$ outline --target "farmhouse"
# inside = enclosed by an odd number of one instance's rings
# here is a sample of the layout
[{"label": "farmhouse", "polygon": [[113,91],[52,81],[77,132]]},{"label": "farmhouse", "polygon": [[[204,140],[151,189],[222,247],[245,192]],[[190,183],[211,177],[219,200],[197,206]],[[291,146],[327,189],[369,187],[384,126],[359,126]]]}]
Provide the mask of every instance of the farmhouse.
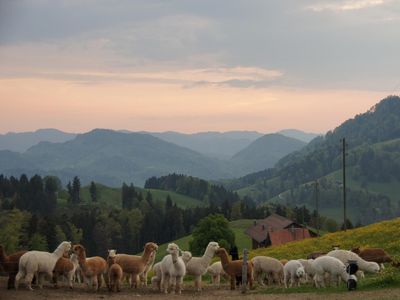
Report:
[{"label": "farmhouse", "polygon": [[316,235],[304,226],[297,223],[286,218],[276,214],[273,214],[266,218],[266,219],[254,221],[254,225],[250,227],[246,230],[246,234],[252,238],[252,248],[255,249],[259,248],[264,247],[274,246],[284,244],[288,242],[306,239],[307,238],[313,237]]}]

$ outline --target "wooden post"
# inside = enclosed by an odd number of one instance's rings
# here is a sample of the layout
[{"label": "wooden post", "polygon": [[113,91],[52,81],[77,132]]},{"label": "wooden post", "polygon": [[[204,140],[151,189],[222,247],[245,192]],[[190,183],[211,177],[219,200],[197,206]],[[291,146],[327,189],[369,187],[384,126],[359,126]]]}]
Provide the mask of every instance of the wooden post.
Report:
[{"label": "wooden post", "polygon": [[243,255],[242,272],[242,293],[246,293],[247,291],[247,267],[248,255],[248,251],[249,250],[245,249],[243,251]]}]

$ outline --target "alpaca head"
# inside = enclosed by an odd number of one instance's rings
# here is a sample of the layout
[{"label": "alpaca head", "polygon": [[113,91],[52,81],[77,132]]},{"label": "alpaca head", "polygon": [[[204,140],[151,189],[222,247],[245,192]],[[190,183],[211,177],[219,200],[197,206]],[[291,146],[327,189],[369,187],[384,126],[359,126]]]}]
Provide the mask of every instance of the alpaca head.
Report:
[{"label": "alpaca head", "polygon": [[76,254],[79,257],[84,255],[85,253],[85,249],[82,245],[78,244],[72,247],[72,252]]},{"label": "alpaca head", "polygon": [[116,255],[116,250],[114,249],[110,249],[112,250],[108,250],[108,257],[114,258]]},{"label": "alpaca head", "polygon": [[168,244],[167,250],[166,248],[167,253],[172,254],[179,254],[179,250],[180,250],[178,245],[174,243],[169,243],[171,244]]},{"label": "alpaca head", "polygon": [[305,271],[303,266],[299,267],[296,271],[296,275],[298,278],[302,278],[305,274]]},{"label": "alpaca head", "polygon": [[158,250],[158,246],[157,244],[152,242],[147,242],[149,243],[146,243],[144,248],[145,252],[147,251],[151,253],[154,251],[157,251]]},{"label": "alpaca head", "polygon": [[223,248],[219,248],[215,251],[215,255],[219,257],[221,257],[225,255],[226,257],[227,255],[227,251]]},{"label": "alpaca head", "polygon": [[192,257],[192,256],[191,252],[187,251],[182,251],[182,259],[186,264]]},{"label": "alpaca head", "polygon": [[365,271],[366,271],[370,273],[376,273],[380,272],[380,267],[378,263],[374,262],[367,262],[367,267]]},{"label": "alpaca head", "polygon": [[61,251],[62,249],[63,256],[66,252],[67,253],[70,251],[72,247],[71,242],[67,241],[63,241],[57,248],[56,250],[60,249]]},{"label": "alpaca head", "polygon": [[213,253],[219,249],[219,244],[216,242],[209,242],[208,246],[207,247],[207,251],[211,251]]}]

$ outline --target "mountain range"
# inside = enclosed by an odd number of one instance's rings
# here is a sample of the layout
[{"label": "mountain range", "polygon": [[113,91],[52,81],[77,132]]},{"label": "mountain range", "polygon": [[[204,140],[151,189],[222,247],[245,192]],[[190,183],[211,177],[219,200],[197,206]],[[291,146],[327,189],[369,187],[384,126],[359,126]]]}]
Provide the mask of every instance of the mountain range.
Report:
[{"label": "mountain range", "polygon": [[320,207],[323,215],[343,220],[342,147],[342,139],[345,138],[347,184],[346,186],[348,218],[355,222],[366,224],[400,215],[400,146],[400,96],[389,96],[378,103],[365,113],[359,114],[343,123],[323,136],[315,138],[303,148],[284,157],[272,168],[257,172],[225,183],[227,188],[238,191],[239,195],[252,197],[262,205],[269,203],[280,203],[293,206],[300,206],[305,205],[311,210],[315,209],[315,182],[319,182]]},{"label": "mountain range", "polygon": [[[65,183],[72,179],[76,175],[80,177],[83,183],[94,181],[114,186],[120,185],[124,182],[133,182],[137,185],[143,185],[146,179],[152,176],[160,176],[172,173],[187,174],[207,179],[215,179],[230,178],[243,175],[247,173],[270,167],[283,156],[304,146],[304,142],[277,134],[261,136],[257,139],[258,134],[253,132],[204,133],[202,138],[206,137],[216,140],[222,136],[226,136],[222,143],[235,141],[245,141],[250,144],[230,159],[218,159],[166,141],[147,133],[125,132],[102,129],[97,129],[83,134],[79,134],[67,141],[59,143],[47,142],[40,142],[22,153],[6,150],[0,151],[0,173],[17,176],[23,173],[30,175],[37,173],[43,175],[56,175]],[[255,158],[259,162],[255,164]]]}]

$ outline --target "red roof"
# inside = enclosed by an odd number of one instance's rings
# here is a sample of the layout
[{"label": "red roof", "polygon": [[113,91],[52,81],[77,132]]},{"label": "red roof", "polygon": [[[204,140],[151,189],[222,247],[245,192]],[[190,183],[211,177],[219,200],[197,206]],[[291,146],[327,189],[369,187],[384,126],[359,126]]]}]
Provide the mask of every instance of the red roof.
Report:
[{"label": "red roof", "polygon": [[275,246],[287,243],[293,241],[301,240],[312,237],[310,235],[310,234],[309,230],[305,228],[292,228],[288,229],[284,229],[276,231],[269,231],[269,236],[271,241],[271,245]]}]

